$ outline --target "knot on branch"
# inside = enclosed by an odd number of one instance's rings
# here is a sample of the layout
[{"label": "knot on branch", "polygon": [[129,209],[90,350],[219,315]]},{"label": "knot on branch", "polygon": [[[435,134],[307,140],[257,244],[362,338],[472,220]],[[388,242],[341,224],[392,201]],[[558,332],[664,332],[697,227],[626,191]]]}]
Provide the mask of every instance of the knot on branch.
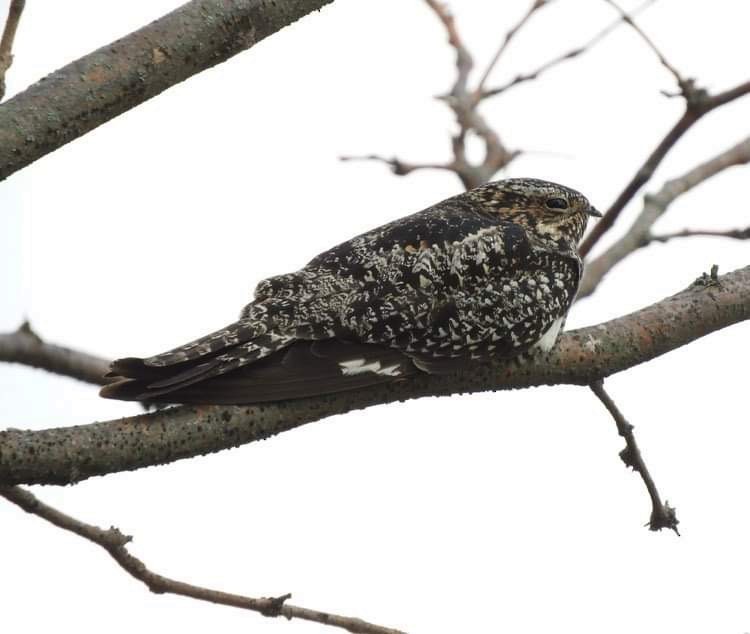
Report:
[{"label": "knot on branch", "polygon": [[259,610],[261,614],[267,617],[276,617],[281,616],[281,612],[285,602],[292,597],[291,592],[277,597],[265,597],[261,600],[264,604]]},{"label": "knot on branch", "polygon": [[715,264],[712,265],[709,273],[704,272],[697,278],[693,282],[691,286],[694,287],[699,286],[706,287],[721,286],[721,282],[718,276],[719,265]]},{"label": "knot on branch", "polygon": [[125,546],[133,540],[133,536],[122,533],[116,526],[112,526],[107,530],[102,532],[102,540],[111,548],[120,548]]}]

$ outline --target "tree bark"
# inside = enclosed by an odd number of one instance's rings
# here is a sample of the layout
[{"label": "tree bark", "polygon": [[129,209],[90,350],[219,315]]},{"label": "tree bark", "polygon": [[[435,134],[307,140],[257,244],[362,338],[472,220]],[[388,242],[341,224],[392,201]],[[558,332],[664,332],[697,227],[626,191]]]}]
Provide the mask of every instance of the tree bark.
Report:
[{"label": "tree bark", "polygon": [[150,24],[59,69],[0,106],[0,180],[128,110],[157,95],[166,89],[247,49],[287,25],[331,2],[327,0],[193,0]]}]

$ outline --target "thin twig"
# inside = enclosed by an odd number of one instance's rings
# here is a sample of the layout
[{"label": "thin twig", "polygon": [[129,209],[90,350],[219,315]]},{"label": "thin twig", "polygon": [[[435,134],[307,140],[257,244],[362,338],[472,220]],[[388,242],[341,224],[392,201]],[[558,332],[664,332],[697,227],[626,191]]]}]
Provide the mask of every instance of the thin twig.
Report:
[{"label": "thin twig", "polygon": [[679,522],[676,516],[676,510],[669,506],[668,502],[662,503],[658,491],[639,450],[633,431],[633,427],[624,417],[605,389],[603,380],[598,380],[590,384],[590,388],[603,404],[612,416],[616,424],[619,435],[625,439],[626,447],[620,453],[620,457],[626,465],[639,473],[648,491],[652,505],[652,511],[648,525],[650,530],[657,531],[663,528],[670,528],[679,536],[677,526]]},{"label": "thin twig", "polygon": [[114,527],[107,530],[80,521],[42,502],[30,492],[19,487],[0,487],[0,495],[29,513],[37,516],[64,530],[71,532],[100,546],[129,574],[146,585],[151,592],[158,594],[169,593],[207,602],[254,611],[268,617],[284,617],[290,620],[295,618],[340,628],[356,634],[405,634],[399,630],[380,626],[355,618],[295,606],[287,603],[291,593],[276,597],[255,598],[227,593],[190,584],[163,576],[150,570],[144,563],[129,552],[126,547],[133,539]]},{"label": "thin twig", "polygon": [[16,33],[25,5],[25,0],[11,0],[3,33],[0,39],[0,100],[2,100],[5,94],[6,88],[5,76],[13,61],[12,49]]},{"label": "thin twig", "polygon": [[476,101],[481,97],[483,88],[487,80],[500,58],[507,48],[512,40],[531,18],[535,12],[552,2],[552,0],[533,0],[529,8],[521,18],[506,34],[502,42],[481,77],[474,91]]},{"label": "thin twig", "polygon": [[622,20],[630,26],[645,42],[658,58],[660,62],[675,78],[681,89],[685,86],[687,81],[672,64],[668,61],[664,55],[651,39],[645,33],[634,20],[632,15],[623,10],[614,0],[603,0],[616,10],[620,15]]},{"label": "thin twig", "polygon": [[740,229],[720,230],[698,230],[686,229],[676,232],[660,234],[649,234],[644,240],[644,246],[654,242],[659,242],[663,243],[676,238],[697,237],[719,237],[740,240],[750,240],[750,227]]},{"label": "thin twig", "polygon": [[[608,25],[583,44],[551,59],[531,71],[519,74],[504,84],[491,89],[483,90],[481,94],[482,99],[496,96],[520,84],[537,79],[542,74],[561,63],[575,58],[589,51],[625,21],[621,17]],[[632,11],[632,15],[638,14],[653,4],[657,0],[647,0]]]},{"label": "thin twig", "polygon": [[579,299],[589,296],[594,292],[603,279],[611,270],[632,253],[648,244],[653,225],[665,214],[671,204],[679,197],[729,167],[750,163],[750,136],[738,143],[695,167],[679,177],[666,182],[658,192],[645,196],[642,210],[624,235],[609,247],[600,255],[587,262],[578,295]]},{"label": "thin twig", "polygon": [[417,170],[428,169],[432,169],[454,171],[454,166],[452,163],[442,164],[417,164],[407,163],[395,157],[388,158],[373,154],[360,156],[340,156],[338,159],[344,162],[351,161],[374,161],[381,162],[389,166],[392,172],[397,175],[406,175]]},{"label": "thin twig", "polygon": [[14,333],[0,334],[0,361],[23,364],[98,385],[104,385],[108,381],[103,377],[108,371],[109,361],[105,359],[67,348],[44,342],[32,329],[28,322],[24,322]]}]

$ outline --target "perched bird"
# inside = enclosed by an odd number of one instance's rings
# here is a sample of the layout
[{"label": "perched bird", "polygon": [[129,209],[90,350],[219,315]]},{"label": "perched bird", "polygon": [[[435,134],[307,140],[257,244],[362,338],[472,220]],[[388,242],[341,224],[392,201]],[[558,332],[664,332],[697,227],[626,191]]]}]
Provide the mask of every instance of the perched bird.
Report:
[{"label": "perched bird", "polygon": [[489,183],[362,234],[319,255],[299,271],[263,280],[256,288],[254,300],[243,309],[239,320],[218,331],[167,352],[148,358],[124,358],[113,362],[109,376],[119,377],[100,391],[107,398],[171,403],[244,404],[334,393],[390,381],[406,380],[420,373],[450,373],[482,360],[513,358],[535,347],[547,351],[553,346],[578,289],[583,264],[577,250],[589,216],[601,216],[581,193],[554,183],[522,177]]}]

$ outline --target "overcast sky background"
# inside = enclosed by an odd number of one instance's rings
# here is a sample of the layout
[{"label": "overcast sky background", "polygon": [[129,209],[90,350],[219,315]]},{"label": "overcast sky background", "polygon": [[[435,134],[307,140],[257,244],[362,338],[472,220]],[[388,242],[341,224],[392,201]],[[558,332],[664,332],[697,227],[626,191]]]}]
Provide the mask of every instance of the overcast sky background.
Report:
[{"label": "overcast sky background", "polygon": [[[750,325],[745,322],[608,380],[609,389],[637,430],[641,447],[662,493],[678,510],[683,537],[646,531],[649,503],[641,481],[616,456],[623,445],[604,409],[585,388],[560,387],[413,401],[337,416],[243,448],[155,468],[91,479],[71,488],[33,487],[40,498],[83,520],[135,535],[131,551],[157,572],[208,587],[257,596],[292,592],[294,604],[356,616],[411,632],[739,633],[750,631],[749,550],[747,355]],[[420,162],[447,159],[453,122],[447,109],[432,98],[452,83],[454,55],[436,18],[419,0],[336,0],[333,5],[109,123],[14,175],[0,186],[0,332],[15,329],[26,316],[42,338],[107,357],[151,355],[232,322],[260,279],[298,268],[328,246],[461,191],[457,178],[438,171],[397,178],[381,165],[340,163],[338,155],[380,153]],[[674,89],[672,78],[631,30],[623,27],[593,52],[485,105],[484,112],[510,147],[528,151],[503,174],[553,179],[583,191],[598,208],[606,208],[680,112],[683,104],[658,92]],[[322,632],[323,626],[267,619],[255,614],[147,592],[95,546],[0,503],[0,607],[8,631],[134,632],[168,628],[184,632]],[[10,95],[72,60],[147,23],[180,4],[167,1],[100,3],[70,0],[62,3],[28,1],[8,79]],[[714,92],[748,79],[750,6],[738,1],[684,2],[661,0],[639,20],[676,66]],[[693,238],[644,249],[612,273],[595,296],[576,305],[567,327],[590,325],[631,311],[682,289],[715,262],[725,272],[748,265],[749,243]],[[101,400],[92,386],[18,366],[0,366],[0,425],[39,429],[138,413],[136,406]],[[501,82],[585,40],[614,17],[612,9],[599,0],[561,0],[538,14],[509,50],[488,84]],[[749,225],[748,168],[733,168],[680,199],[657,229],[729,228]],[[710,114],[674,148],[647,190],[652,190],[749,134],[750,97]],[[482,67],[529,2],[452,1],[462,34]],[[639,211],[640,196],[628,207],[627,219]]]}]

